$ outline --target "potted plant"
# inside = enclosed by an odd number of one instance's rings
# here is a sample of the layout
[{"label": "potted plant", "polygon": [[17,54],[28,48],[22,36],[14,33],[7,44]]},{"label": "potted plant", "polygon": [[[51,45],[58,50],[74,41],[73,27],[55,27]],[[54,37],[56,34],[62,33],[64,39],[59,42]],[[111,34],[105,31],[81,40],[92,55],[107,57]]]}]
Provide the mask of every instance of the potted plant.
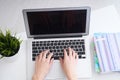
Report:
[{"label": "potted plant", "polygon": [[16,35],[12,35],[10,31],[11,30],[6,30],[6,31],[5,35],[0,29],[0,53],[1,57],[0,58],[6,57],[8,57],[6,58],[11,57],[17,54],[20,48],[20,45],[22,41],[21,42],[20,38],[17,38]]}]

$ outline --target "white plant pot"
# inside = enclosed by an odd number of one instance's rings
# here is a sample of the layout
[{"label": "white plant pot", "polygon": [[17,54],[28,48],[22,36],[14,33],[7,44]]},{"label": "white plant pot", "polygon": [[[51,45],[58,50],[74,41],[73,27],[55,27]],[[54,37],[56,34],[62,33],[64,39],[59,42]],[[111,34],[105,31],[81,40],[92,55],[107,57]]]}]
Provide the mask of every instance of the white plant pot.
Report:
[{"label": "white plant pot", "polygon": [[0,59],[0,61],[2,61],[6,63],[10,63],[16,61],[18,58],[18,53],[16,53],[16,54],[10,57],[4,57]]},{"label": "white plant pot", "polygon": [[[16,61],[19,57],[19,52],[21,48],[21,44],[20,47],[18,51],[15,55],[8,57],[4,57],[0,59],[0,61],[7,63],[10,63]],[[1,54],[0,56],[1,58]]]}]

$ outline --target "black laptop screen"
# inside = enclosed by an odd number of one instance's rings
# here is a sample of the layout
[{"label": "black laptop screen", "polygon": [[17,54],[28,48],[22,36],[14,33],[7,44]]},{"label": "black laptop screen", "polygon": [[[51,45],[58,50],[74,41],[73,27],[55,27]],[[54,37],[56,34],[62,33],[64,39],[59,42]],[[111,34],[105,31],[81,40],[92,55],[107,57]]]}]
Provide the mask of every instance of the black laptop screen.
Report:
[{"label": "black laptop screen", "polygon": [[63,11],[65,10],[57,11],[41,11],[31,12],[27,12],[28,24],[30,32],[30,35],[41,35],[39,34],[43,35],[46,34],[44,35],[51,34],[58,34],[73,33],[85,33],[86,27],[86,18],[87,10],[83,10],[85,9],[81,10],[67,10]]}]

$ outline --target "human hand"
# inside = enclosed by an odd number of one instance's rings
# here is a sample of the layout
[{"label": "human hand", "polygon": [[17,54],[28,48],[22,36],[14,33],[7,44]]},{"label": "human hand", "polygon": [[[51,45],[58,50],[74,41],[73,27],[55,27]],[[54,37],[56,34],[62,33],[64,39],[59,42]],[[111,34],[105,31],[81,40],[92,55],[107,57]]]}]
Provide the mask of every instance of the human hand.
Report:
[{"label": "human hand", "polygon": [[46,59],[46,56],[49,52],[49,50],[47,50],[42,52],[39,54],[40,55],[36,57],[35,68],[35,72],[33,76],[33,80],[43,80],[49,71],[50,68],[52,64],[54,59],[51,59],[51,58],[53,54],[54,53],[50,53]]},{"label": "human hand", "polygon": [[64,51],[64,59],[60,58],[60,62],[64,72],[66,75],[68,79],[69,80],[77,80],[76,72],[75,68],[76,70],[77,60],[78,62],[78,57],[77,53],[74,52],[76,51],[72,50],[74,49],[68,48],[68,54],[65,48]]}]

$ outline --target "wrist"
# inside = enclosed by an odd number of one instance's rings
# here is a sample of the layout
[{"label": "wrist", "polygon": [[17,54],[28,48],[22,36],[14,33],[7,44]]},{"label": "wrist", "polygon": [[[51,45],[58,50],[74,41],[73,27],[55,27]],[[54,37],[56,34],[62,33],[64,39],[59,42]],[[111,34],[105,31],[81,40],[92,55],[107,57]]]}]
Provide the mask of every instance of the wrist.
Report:
[{"label": "wrist", "polygon": [[74,74],[69,75],[67,76],[68,80],[77,80],[77,76]]},{"label": "wrist", "polygon": [[32,80],[44,80],[44,77],[43,76],[34,74],[32,78]]},{"label": "wrist", "polygon": [[77,77],[68,77],[68,80],[77,80]]}]

